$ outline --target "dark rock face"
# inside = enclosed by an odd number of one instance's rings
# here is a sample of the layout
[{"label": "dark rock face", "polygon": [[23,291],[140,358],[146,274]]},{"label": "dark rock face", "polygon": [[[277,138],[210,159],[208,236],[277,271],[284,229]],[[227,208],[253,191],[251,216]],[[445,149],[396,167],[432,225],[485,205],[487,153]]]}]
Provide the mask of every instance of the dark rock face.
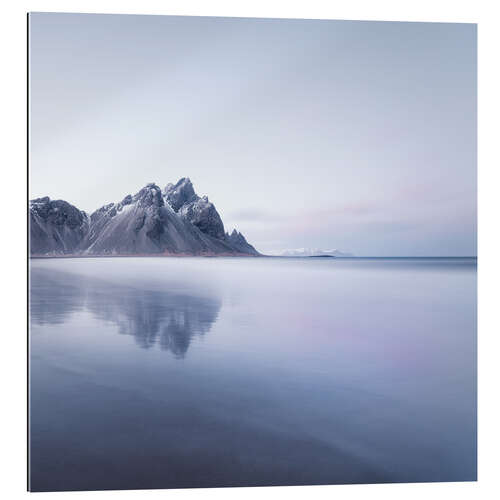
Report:
[{"label": "dark rock face", "polygon": [[51,202],[47,197],[30,201],[31,227],[31,254],[74,253],[101,255],[165,254],[236,254],[241,253],[258,255],[257,251],[247,243],[242,234],[235,231],[230,236],[224,232],[224,225],[214,205],[205,197],[200,198],[195,192],[191,181],[187,178],[182,178],[175,185],[169,184],[162,193],[159,187],[153,183],[147,185],[134,195],[127,195],[121,202],[107,204],[92,213],[89,217],[65,201]]},{"label": "dark rock face", "polygon": [[86,213],[77,209],[77,208],[63,200],[52,200],[48,197],[35,199],[30,201],[30,254],[67,254],[75,252],[79,247],[88,230],[89,221]]},{"label": "dark rock face", "polygon": [[225,234],[224,230],[224,226],[220,216],[212,203],[208,201],[208,199],[205,195],[203,198],[199,198],[183,205],[178,212],[181,216],[183,218],[200,229],[204,233],[218,239],[223,239]]},{"label": "dark rock face", "polygon": [[169,183],[164,190],[164,196],[167,203],[185,220],[196,226],[202,232],[216,239],[223,240],[225,235],[224,226],[222,220],[213,203],[210,202],[206,196],[200,197],[195,193],[193,186],[189,178],[182,178],[174,185]]},{"label": "dark rock face", "polygon": [[174,211],[178,212],[183,205],[198,198],[195,192],[192,184],[189,178],[181,178],[175,185],[170,183],[165,188],[163,193],[165,198]]},{"label": "dark rock face", "polygon": [[158,208],[164,206],[164,202],[162,194],[160,189],[155,183],[150,183],[143,188],[137,193],[132,197],[129,195],[124,199],[129,199],[133,202],[137,202],[139,207],[154,207]]},{"label": "dark rock face", "polygon": [[239,232],[235,228],[231,234],[226,233],[225,237],[228,242],[236,251],[247,254],[258,255],[258,253],[254,247],[248,243],[243,234]]}]

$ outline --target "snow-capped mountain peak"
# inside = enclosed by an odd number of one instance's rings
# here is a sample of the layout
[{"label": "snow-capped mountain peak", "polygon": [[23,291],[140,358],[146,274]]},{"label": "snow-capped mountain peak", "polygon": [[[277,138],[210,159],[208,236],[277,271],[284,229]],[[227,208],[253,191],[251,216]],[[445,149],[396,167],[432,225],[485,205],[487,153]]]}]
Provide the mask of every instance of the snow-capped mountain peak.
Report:
[{"label": "snow-capped mountain peak", "polygon": [[120,202],[107,204],[96,210],[89,216],[63,200],[52,201],[47,197],[30,200],[30,252],[35,255],[82,254],[107,255],[112,254],[124,255],[137,254],[236,254],[259,255],[255,248],[249,244],[241,234],[237,237],[225,233],[223,223],[215,207],[206,196],[200,197],[195,193],[193,185],[189,178],[182,178],[175,184],[168,184],[163,191],[154,183],[147,184],[134,195],[127,195]]}]

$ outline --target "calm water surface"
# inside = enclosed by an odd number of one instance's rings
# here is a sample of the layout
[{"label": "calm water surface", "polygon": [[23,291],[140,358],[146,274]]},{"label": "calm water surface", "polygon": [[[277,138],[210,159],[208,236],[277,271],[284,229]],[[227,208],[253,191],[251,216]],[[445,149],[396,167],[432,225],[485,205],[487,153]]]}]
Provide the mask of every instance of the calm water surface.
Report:
[{"label": "calm water surface", "polygon": [[121,489],[376,482],[459,481],[476,479],[476,259],[413,259],[145,258],[31,260],[31,397],[31,490]]}]

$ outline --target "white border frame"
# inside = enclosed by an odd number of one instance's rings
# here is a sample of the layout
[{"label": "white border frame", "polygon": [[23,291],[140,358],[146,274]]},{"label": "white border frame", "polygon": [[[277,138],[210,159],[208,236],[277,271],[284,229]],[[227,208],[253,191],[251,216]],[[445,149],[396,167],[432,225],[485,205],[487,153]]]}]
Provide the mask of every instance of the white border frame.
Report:
[{"label": "white border frame", "polygon": [[2,198],[4,209],[1,228],[2,274],[1,298],[4,339],[1,362],[3,406],[2,419],[1,490],[5,498],[16,499],[30,495],[26,491],[26,12],[35,11],[218,16],[445,22],[478,22],[479,60],[479,300],[479,479],[477,483],[444,483],[220,489],[53,493],[38,493],[44,499],[101,498],[105,495],[128,499],[168,497],[178,499],[249,499],[253,497],[298,499],[306,496],[316,499],[337,498],[410,499],[452,497],[457,500],[475,498],[500,498],[498,471],[500,408],[499,402],[500,328],[496,290],[499,282],[500,234],[498,218],[500,188],[499,175],[498,128],[500,81],[498,50],[500,46],[500,22],[499,9],[493,0],[464,1],[460,0],[365,0],[333,1],[255,0],[251,1],[191,0],[174,1],[148,0],[67,1],[9,1],[3,5],[0,31],[2,54],[1,102],[2,162]]}]

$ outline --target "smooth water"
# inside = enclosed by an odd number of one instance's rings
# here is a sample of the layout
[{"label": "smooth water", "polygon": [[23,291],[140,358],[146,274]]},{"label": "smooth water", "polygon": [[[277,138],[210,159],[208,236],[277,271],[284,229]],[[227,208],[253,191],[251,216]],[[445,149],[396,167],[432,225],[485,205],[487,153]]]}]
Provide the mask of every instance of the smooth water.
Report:
[{"label": "smooth water", "polygon": [[476,480],[476,259],[158,258],[32,259],[31,263],[30,432],[31,490],[59,490],[191,487]]}]

